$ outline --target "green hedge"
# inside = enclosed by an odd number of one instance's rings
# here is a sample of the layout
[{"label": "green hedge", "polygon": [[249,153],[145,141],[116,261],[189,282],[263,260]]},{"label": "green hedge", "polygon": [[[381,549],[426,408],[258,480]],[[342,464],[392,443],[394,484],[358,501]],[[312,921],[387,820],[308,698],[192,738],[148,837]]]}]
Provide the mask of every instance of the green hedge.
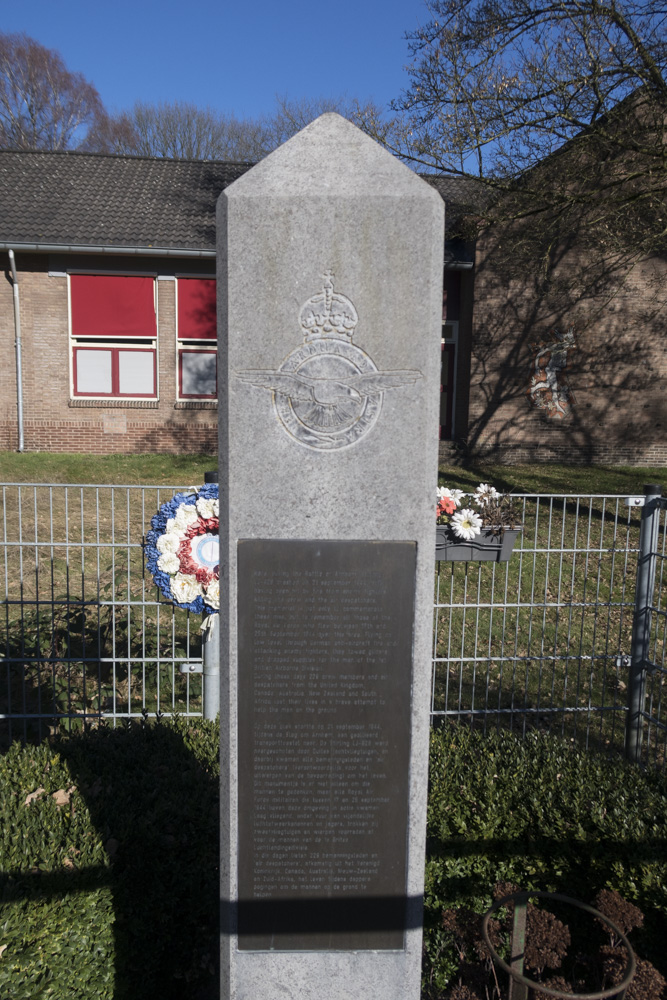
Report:
[{"label": "green hedge", "polygon": [[508,733],[484,735],[451,725],[432,732],[431,747],[425,906],[427,973],[434,985],[444,988],[457,963],[440,925],[443,908],[464,907],[483,913],[492,903],[492,888],[496,882],[510,882],[526,889],[561,892],[591,904],[600,888],[614,889],[645,912],[645,926],[631,936],[636,950],[665,974],[664,929],[667,924],[667,783],[661,775],[645,773],[622,760],[582,750],[547,735],[529,734],[523,741]]},{"label": "green hedge", "polygon": [[[100,729],[86,736],[59,741],[55,746],[13,747],[0,761],[0,867],[2,882],[2,907],[0,917],[0,1000],[66,1000],[124,1000],[131,997],[196,998],[214,994],[218,948],[218,745],[216,724],[179,722],[118,730]],[[45,790],[26,804],[29,794]],[[60,793],[61,806],[52,795]]]},{"label": "green hedge", "polygon": [[[106,1000],[158,996],[166,1000],[202,1000],[217,993],[218,921],[218,728],[212,723],[179,721],[121,730],[102,729],[39,747],[13,747],[0,761],[0,1000]],[[452,726],[433,733],[426,878],[426,950],[431,979],[445,985],[453,963],[439,928],[443,907],[466,906],[481,912],[490,904],[492,885],[503,879],[528,888],[560,890],[589,902],[601,887],[613,888],[644,910],[645,927],[632,936],[638,951],[665,973],[663,930],[667,917],[667,792],[664,779],[643,773],[621,761],[589,754],[544,736],[529,736],[523,743],[508,735],[482,737]]]}]

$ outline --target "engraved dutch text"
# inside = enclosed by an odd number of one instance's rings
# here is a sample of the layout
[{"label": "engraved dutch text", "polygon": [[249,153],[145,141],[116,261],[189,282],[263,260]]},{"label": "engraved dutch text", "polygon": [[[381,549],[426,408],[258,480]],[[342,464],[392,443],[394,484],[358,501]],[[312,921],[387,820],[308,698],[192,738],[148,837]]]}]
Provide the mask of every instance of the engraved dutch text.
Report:
[{"label": "engraved dutch text", "polygon": [[[250,601],[239,619],[240,863],[240,898],[254,903],[305,900],[325,911],[327,900],[400,900],[405,892],[405,846],[407,811],[414,547],[411,543],[280,542],[239,542],[239,607],[243,596]],[[315,947],[352,947],[401,947],[402,928],[379,931],[376,927],[351,935],[326,917],[316,936],[280,930],[270,943],[242,921],[240,947]]]}]

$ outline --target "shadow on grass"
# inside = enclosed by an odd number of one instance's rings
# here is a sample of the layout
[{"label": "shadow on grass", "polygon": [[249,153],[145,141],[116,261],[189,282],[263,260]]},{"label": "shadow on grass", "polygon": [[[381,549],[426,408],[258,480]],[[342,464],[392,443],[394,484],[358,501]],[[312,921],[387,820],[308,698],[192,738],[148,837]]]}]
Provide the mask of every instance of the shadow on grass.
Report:
[{"label": "shadow on grass", "polygon": [[218,997],[219,919],[217,739],[214,724],[208,724],[210,739],[199,738],[196,749],[177,725],[136,726],[129,730],[100,730],[58,741],[55,749],[68,764],[73,780],[87,804],[93,824],[113,861],[111,865],[60,873],[18,873],[4,877],[4,900],[43,899],[104,888],[112,890],[115,948],[114,1000],[154,996],[166,1000],[207,1000]]}]

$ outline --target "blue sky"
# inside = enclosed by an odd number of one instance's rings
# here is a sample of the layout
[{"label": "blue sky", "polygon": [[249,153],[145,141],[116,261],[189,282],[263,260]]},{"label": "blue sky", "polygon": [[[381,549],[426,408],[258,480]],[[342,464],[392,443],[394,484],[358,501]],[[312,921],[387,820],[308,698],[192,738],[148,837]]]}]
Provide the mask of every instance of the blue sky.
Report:
[{"label": "blue sky", "polygon": [[183,100],[249,118],[273,110],[275,93],[293,98],[346,95],[388,104],[409,83],[404,67],[410,59],[404,33],[429,20],[423,0],[338,0],[330,5],[306,0],[194,3],[171,0],[117,0],[110,4],[88,0],[25,0],[21,3],[4,3],[0,31],[27,33],[47,47],[59,50],[68,68],[82,73],[96,86],[107,108],[112,111],[131,106],[137,98],[150,102]]}]

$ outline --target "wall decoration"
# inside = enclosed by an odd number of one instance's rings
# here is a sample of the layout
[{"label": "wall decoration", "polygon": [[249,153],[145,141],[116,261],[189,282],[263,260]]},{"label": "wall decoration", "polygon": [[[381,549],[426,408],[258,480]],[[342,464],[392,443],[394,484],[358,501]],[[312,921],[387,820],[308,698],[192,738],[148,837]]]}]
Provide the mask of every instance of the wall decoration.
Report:
[{"label": "wall decoration", "polygon": [[575,401],[565,373],[569,365],[569,353],[576,348],[574,329],[571,325],[564,333],[557,329],[553,330],[549,336],[531,345],[533,350],[532,373],[527,394],[532,405],[543,411],[546,417],[553,420],[561,420],[566,417]]}]

